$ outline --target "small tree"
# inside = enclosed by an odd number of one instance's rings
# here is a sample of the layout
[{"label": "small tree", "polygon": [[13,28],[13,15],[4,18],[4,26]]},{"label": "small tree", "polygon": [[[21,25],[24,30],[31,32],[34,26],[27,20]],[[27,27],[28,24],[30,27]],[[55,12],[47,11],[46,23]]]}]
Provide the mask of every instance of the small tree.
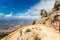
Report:
[{"label": "small tree", "polygon": [[36,21],[35,19],[32,24],[33,26],[36,22]]}]

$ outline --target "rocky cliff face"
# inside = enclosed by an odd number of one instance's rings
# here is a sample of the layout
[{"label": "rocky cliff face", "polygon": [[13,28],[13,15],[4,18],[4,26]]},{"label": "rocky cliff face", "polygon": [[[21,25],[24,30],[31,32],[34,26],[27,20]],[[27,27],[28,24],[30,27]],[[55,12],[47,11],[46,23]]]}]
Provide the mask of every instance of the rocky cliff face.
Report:
[{"label": "rocky cliff face", "polygon": [[0,40],[60,40],[60,8],[59,10],[60,6],[60,1],[58,2],[57,0],[56,2],[53,9],[50,13],[48,13],[44,10],[41,11],[42,19],[40,21],[36,21],[36,24],[34,21],[34,25],[30,25],[23,27],[19,29],[14,32],[13,32],[4,38]]},{"label": "rocky cliff face", "polygon": [[54,13],[54,11],[50,13],[47,17],[43,17],[41,20],[36,22],[37,25],[37,23],[40,24],[44,24],[45,25],[53,28],[60,31],[60,10],[56,11]]},{"label": "rocky cliff face", "polygon": [[50,13],[47,13],[43,8],[41,11],[42,19],[41,20],[36,22],[36,24],[39,23],[40,24],[44,24],[45,25],[53,28],[60,31],[60,1],[58,0],[56,0],[54,7]]}]

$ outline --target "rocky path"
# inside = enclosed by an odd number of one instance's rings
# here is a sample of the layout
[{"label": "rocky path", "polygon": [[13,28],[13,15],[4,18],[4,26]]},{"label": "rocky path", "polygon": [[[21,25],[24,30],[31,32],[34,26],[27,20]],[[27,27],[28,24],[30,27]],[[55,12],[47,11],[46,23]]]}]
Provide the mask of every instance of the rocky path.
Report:
[{"label": "rocky path", "polygon": [[[6,37],[1,40],[23,40],[21,39],[26,40],[27,40],[28,37],[28,40],[35,40],[32,38],[36,35],[33,34],[38,34],[37,37],[38,35],[41,39],[42,40],[60,40],[60,33],[58,33],[58,31],[53,29],[53,28],[48,27],[43,25],[38,24],[34,25],[31,25],[24,27],[21,28],[12,33]],[[24,32],[28,29],[32,30],[31,31],[31,32],[26,33]],[[20,31],[22,30],[22,36],[20,32]],[[21,36],[20,37],[20,35],[21,35]],[[32,37],[32,35],[33,35],[33,36]]]}]

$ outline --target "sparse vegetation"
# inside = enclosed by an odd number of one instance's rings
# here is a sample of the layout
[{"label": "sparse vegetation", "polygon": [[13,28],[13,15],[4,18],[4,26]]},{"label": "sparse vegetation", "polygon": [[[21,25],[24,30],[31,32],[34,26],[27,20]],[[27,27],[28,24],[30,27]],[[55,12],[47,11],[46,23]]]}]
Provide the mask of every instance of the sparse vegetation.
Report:
[{"label": "sparse vegetation", "polygon": [[31,32],[31,30],[29,29],[27,29],[26,32]]},{"label": "sparse vegetation", "polygon": [[41,40],[41,38],[37,37],[35,37],[35,40]]},{"label": "sparse vegetation", "polygon": [[20,36],[22,35],[22,31],[19,32],[21,33]]},{"label": "sparse vegetation", "polygon": [[35,19],[32,24],[33,26],[36,22],[36,21]]},{"label": "sparse vegetation", "polygon": [[1,39],[8,35],[9,34],[2,34],[1,36],[0,34],[0,39]]}]

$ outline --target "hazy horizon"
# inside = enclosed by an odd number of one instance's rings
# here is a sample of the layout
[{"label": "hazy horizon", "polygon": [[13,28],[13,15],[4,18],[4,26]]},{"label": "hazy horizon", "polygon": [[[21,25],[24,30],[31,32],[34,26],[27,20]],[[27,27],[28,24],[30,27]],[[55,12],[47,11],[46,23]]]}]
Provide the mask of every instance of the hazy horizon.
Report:
[{"label": "hazy horizon", "polygon": [[41,15],[40,17],[40,10],[42,9],[46,9],[44,10],[49,11],[53,8],[55,1],[56,0],[0,0],[0,19],[3,18],[15,18],[22,19],[20,18],[27,19],[40,19]]}]

